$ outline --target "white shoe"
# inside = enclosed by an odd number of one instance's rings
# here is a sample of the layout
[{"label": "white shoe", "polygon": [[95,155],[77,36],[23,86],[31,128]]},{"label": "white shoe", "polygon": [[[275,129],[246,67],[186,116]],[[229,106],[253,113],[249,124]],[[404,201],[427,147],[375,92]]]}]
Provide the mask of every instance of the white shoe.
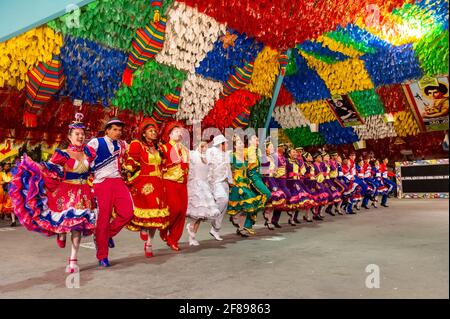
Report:
[{"label": "white shoe", "polygon": [[190,237],[194,238],[195,239],[196,234],[193,232],[190,226],[190,224],[189,222],[186,226],[187,231]]},{"label": "white shoe", "polygon": [[211,228],[210,232],[209,232],[211,236],[213,236],[217,241],[221,241],[224,239],[222,238],[221,238],[219,233],[212,228]]},{"label": "white shoe", "polygon": [[198,241],[195,239],[191,237],[189,237],[189,246],[198,246],[200,245]]}]

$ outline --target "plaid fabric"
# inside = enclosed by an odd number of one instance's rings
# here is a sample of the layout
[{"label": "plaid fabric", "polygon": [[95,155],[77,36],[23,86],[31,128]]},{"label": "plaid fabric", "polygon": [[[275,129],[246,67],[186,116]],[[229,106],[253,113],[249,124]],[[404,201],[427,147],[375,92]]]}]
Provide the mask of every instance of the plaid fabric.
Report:
[{"label": "plaid fabric", "polygon": [[247,109],[236,117],[232,122],[231,125],[234,128],[245,128],[248,126],[250,114],[250,110],[249,108]]},{"label": "plaid fabric", "polygon": [[161,10],[162,5],[162,1],[158,0],[151,0],[151,6],[156,10]]},{"label": "plaid fabric", "polygon": [[173,116],[177,112],[180,99],[181,87],[177,87],[174,93],[170,93],[162,97],[157,103],[153,112],[152,117],[158,124],[160,124]]},{"label": "plaid fabric", "polygon": [[281,53],[279,57],[279,62],[281,70],[282,75],[284,76],[285,74],[286,68],[289,61],[289,58],[287,54],[287,51],[285,51]]},{"label": "plaid fabric", "polygon": [[166,24],[167,18],[162,18],[157,22],[152,22],[148,24],[144,27],[137,30],[136,35],[132,42],[132,48],[128,58],[126,69],[130,69],[132,73],[133,72],[147,61],[155,56],[163,47],[165,35]]},{"label": "plaid fabric", "polygon": [[244,87],[245,86],[250,83],[254,65],[253,62],[245,63],[244,68],[236,67],[235,74],[230,75],[226,83],[224,84],[222,96],[227,96],[234,92],[234,91]]},{"label": "plaid fabric", "polygon": [[28,81],[26,85],[26,110],[31,113],[37,113],[38,110],[50,100],[50,98],[60,90],[64,81],[64,76],[60,58],[57,56],[53,56],[52,61],[45,63],[40,63],[35,67],[31,69],[27,72]]}]

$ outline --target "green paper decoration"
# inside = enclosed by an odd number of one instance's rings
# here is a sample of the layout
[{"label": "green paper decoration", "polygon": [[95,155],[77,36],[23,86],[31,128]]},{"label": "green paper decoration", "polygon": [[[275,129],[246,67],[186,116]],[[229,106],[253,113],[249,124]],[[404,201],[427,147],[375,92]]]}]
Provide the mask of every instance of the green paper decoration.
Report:
[{"label": "green paper decoration", "polygon": [[355,50],[365,54],[368,53],[375,53],[376,49],[369,46],[362,42],[357,41],[353,39],[348,35],[340,31],[334,31],[326,33],[324,35],[336,41],[346,45],[346,46],[354,49]]},{"label": "green paper decoration", "polygon": [[361,117],[367,117],[373,115],[377,115],[384,114],[385,112],[384,106],[378,95],[373,88],[369,90],[356,91],[348,93]]},{"label": "green paper decoration", "polygon": [[255,129],[262,128],[266,127],[265,126],[265,123],[270,106],[271,100],[266,98],[262,98],[264,99],[259,100],[251,109],[249,120],[249,125],[247,126]]},{"label": "green paper decoration", "polygon": [[296,128],[286,129],[282,130],[294,145],[296,147],[305,147],[325,144],[324,140],[320,133],[315,133],[311,132],[309,126]]},{"label": "green paper decoration", "polygon": [[295,59],[295,55],[291,53],[290,55],[288,64],[286,65],[286,69],[285,73],[288,77],[289,76],[293,75],[297,73],[297,68]]},{"label": "green paper decoration", "polygon": [[431,76],[448,74],[449,70],[449,49],[448,45],[449,41],[449,31],[447,30],[443,31],[441,26],[437,26],[432,30],[423,36],[421,40],[414,45],[415,53],[425,74]]},{"label": "green paper decoration", "polygon": [[133,82],[132,87],[123,86],[117,91],[115,99],[112,102],[113,105],[123,109],[128,109],[137,112],[142,112],[146,115],[151,115],[155,104],[161,97],[174,91],[176,87],[180,87],[186,78],[186,74],[174,68],[164,65],[158,63],[154,60],[150,60],[134,73]]},{"label": "green paper decoration", "polygon": [[[70,17],[71,13],[65,15],[48,23],[48,26],[62,33],[95,41],[116,49],[129,50],[137,29],[142,27],[152,20],[154,10],[150,4],[150,0],[98,0],[80,8],[79,27],[69,27],[65,20]],[[173,3],[173,0],[163,0],[162,13]]]}]

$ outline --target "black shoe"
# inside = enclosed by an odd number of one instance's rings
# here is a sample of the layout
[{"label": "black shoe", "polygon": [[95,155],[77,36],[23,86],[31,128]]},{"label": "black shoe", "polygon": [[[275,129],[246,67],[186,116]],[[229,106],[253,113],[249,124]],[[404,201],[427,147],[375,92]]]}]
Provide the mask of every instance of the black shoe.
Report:
[{"label": "black shoe", "polygon": [[295,222],[291,221],[291,219],[289,219],[288,222],[288,224],[292,226],[296,226]]},{"label": "black shoe", "polygon": [[331,212],[333,211],[331,210],[325,212],[332,216],[336,216],[335,213]]},{"label": "black shoe", "polygon": [[296,218],[294,218],[293,221],[297,224],[301,224],[301,221]]},{"label": "black shoe", "polygon": [[233,225],[234,226],[238,228],[239,228],[239,224],[235,223],[233,217],[234,216],[230,216],[230,221]]},{"label": "black shoe", "polygon": [[242,229],[243,230],[237,229],[236,234],[240,235],[242,237],[248,237],[250,236],[246,231]]},{"label": "black shoe", "polygon": [[275,229],[271,223],[269,223],[266,221],[264,225],[265,226],[270,230],[274,230]]},{"label": "black shoe", "polygon": [[362,207],[368,210],[369,209],[371,209],[366,205],[362,205]]},{"label": "black shoe", "polygon": [[347,213],[349,214],[356,214],[356,212],[352,211],[350,212]]},{"label": "black shoe", "polygon": [[273,225],[277,228],[282,228],[281,224],[280,226],[279,223],[276,223],[272,222]]},{"label": "black shoe", "polygon": [[381,206],[386,207],[390,207],[386,204],[381,204]]},{"label": "black shoe", "polygon": [[316,220],[322,221],[323,219],[324,218],[319,215],[316,216],[314,216],[313,219]]},{"label": "black shoe", "polygon": [[17,226],[16,221],[15,221],[11,223],[10,227],[16,227]]}]

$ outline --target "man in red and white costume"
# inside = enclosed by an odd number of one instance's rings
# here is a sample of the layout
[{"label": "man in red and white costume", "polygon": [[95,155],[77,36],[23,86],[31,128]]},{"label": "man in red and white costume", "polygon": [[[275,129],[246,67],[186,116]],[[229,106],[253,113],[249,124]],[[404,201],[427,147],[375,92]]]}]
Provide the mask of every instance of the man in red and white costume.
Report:
[{"label": "man in red and white costume", "polygon": [[[97,258],[101,267],[109,267],[108,252],[108,248],[113,248],[114,244],[113,237],[118,234],[123,227],[128,224],[133,217],[133,213],[134,209],[131,195],[121,176],[121,165],[128,146],[126,142],[121,140],[122,130],[125,124],[118,119],[114,118],[109,121],[105,127],[105,137],[91,139],[88,145],[94,149],[96,153],[96,157],[91,166],[94,172],[94,192],[97,199],[99,211],[95,234],[95,238],[97,249]],[[112,222],[110,222],[112,213],[114,207],[116,215]]]}]

